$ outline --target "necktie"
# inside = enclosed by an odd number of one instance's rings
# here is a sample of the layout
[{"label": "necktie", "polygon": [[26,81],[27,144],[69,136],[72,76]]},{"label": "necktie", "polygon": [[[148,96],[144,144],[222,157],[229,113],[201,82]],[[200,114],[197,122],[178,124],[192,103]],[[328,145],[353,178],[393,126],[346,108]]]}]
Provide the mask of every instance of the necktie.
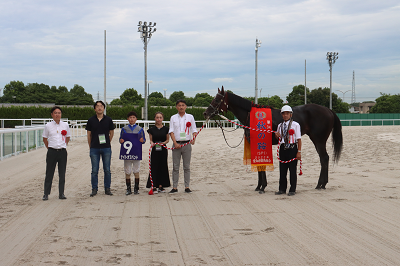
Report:
[{"label": "necktie", "polygon": [[288,140],[287,135],[287,127],[286,123],[283,123],[283,136],[285,144],[285,147],[288,148],[290,146],[289,143],[286,143],[286,140]]}]

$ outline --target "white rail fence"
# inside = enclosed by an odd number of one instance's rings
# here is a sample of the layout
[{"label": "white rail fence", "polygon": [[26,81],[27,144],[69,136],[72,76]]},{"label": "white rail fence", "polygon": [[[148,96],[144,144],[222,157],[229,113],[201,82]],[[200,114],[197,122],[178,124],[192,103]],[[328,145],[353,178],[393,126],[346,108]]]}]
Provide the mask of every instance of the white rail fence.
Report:
[{"label": "white rail fence", "polygon": [[[18,154],[35,150],[44,146],[42,135],[46,123],[52,121],[52,119],[42,119],[35,118],[31,119],[0,119],[1,123],[0,134],[0,159],[1,161],[9,157],[18,155]],[[87,120],[74,120],[62,119],[62,121],[68,122],[71,130],[71,140],[77,138],[86,136],[86,131],[85,129]],[[154,121],[137,120],[137,124],[147,129],[155,123]],[[5,121],[17,121],[22,125],[15,126],[15,128],[4,128]],[[121,128],[127,124],[128,120],[113,120],[117,128]],[[205,128],[215,128],[219,125],[212,121],[209,121],[205,126]],[[221,121],[222,127],[237,127],[229,122]],[[197,126],[202,125],[206,121],[197,121]],[[169,121],[164,121],[164,125],[169,125]]]}]

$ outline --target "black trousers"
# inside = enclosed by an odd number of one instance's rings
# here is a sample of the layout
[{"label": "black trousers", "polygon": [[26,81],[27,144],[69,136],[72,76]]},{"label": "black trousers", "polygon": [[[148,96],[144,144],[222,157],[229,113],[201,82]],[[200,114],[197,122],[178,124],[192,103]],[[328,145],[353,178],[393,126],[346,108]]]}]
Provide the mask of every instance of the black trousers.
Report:
[{"label": "black trousers", "polygon": [[46,159],[46,173],[44,185],[44,194],[49,195],[51,191],[52,183],[54,175],[56,165],[58,165],[59,181],[59,195],[64,194],[65,182],[65,177],[67,161],[67,153],[66,149],[57,150],[50,148],[48,148]]},{"label": "black trousers", "polygon": [[[296,191],[297,181],[297,160],[295,160],[289,163],[279,163],[280,174],[279,187],[279,191],[281,191],[286,192],[287,188],[287,172],[289,168],[290,174],[290,187],[289,192],[294,192]],[[293,148],[284,150],[284,144],[281,144],[280,147],[279,154],[280,160],[285,161],[287,161],[291,159],[296,158],[297,152],[298,150],[297,145]]]}]

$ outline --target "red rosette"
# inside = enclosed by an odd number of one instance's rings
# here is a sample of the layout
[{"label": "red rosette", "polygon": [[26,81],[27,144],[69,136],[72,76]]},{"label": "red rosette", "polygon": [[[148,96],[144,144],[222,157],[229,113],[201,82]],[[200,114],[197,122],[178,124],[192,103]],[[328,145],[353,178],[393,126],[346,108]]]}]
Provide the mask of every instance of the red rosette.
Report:
[{"label": "red rosette", "polygon": [[294,135],[295,133],[294,129],[290,129],[289,131],[289,135]]},{"label": "red rosette", "polygon": [[190,133],[190,130],[189,130],[191,126],[191,122],[187,122],[186,125],[185,134],[186,132],[189,136]]},{"label": "red rosette", "polygon": [[66,130],[62,130],[61,133],[64,137],[67,133],[67,131]]}]

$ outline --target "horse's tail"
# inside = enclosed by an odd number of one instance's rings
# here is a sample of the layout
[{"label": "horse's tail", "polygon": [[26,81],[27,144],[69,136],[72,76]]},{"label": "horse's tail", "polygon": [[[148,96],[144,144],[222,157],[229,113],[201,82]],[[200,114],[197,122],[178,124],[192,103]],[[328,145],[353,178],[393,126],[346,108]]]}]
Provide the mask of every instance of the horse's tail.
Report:
[{"label": "horse's tail", "polygon": [[334,116],[334,124],[332,132],[332,136],[334,151],[334,162],[338,162],[340,157],[343,145],[342,127],[341,122],[338,116],[332,111],[332,112]]}]

